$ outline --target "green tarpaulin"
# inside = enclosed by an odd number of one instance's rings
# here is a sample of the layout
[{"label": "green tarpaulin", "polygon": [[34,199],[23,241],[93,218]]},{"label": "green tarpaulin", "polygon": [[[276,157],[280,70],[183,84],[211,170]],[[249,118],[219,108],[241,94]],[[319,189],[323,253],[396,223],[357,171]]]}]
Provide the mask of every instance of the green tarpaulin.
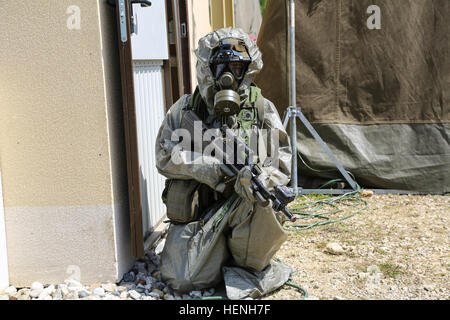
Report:
[{"label": "green tarpaulin", "polygon": [[[296,58],[297,104],[345,168],[353,173],[361,186],[375,188],[412,190],[441,193],[450,191],[450,148],[449,144],[450,120],[450,23],[450,0],[296,0]],[[263,55],[264,68],[255,81],[266,97],[275,103],[282,117],[288,105],[287,84],[285,0],[270,0],[268,4],[258,39],[258,45]],[[297,127],[298,148],[301,156],[308,165],[320,170],[334,170],[334,165],[299,121]],[[337,171],[318,172],[310,170],[299,160],[299,182],[302,187],[316,188],[327,179],[341,177]],[[374,21],[379,23],[379,29],[372,29]]]}]

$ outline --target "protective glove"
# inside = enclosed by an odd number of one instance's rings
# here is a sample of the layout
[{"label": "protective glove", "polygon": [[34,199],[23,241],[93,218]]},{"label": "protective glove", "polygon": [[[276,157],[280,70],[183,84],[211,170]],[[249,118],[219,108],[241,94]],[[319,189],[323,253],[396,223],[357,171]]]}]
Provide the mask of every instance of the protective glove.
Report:
[{"label": "protective glove", "polygon": [[257,201],[253,193],[254,192],[251,181],[253,175],[249,167],[245,165],[245,167],[241,169],[237,176],[236,181],[234,187],[236,193],[241,197],[247,201],[251,203],[255,203]]},{"label": "protective glove", "polygon": [[230,185],[230,180],[231,182],[233,181],[229,178],[236,176],[235,175],[225,164],[215,164],[220,172],[220,182],[213,189],[219,192],[228,195],[228,196],[232,194],[226,191],[231,189],[229,188],[234,186]]}]

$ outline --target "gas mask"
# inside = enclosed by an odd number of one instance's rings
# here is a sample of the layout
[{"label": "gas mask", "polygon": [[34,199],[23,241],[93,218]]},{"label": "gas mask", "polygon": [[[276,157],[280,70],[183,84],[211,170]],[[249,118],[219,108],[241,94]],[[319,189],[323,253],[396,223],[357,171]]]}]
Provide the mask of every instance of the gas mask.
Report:
[{"label": "gas mask", "polygon": [[218,91],[215,95],[214,100],[214,112],[219,115],[224,116],[230,116],[238,113],[240,109],[240,96],[237,91],[251,61],[245,45],[243,41],[236,39],[231,38],[221,40],[216,47],[213,48],[210,60],[210,65],[215,81],[215,86]]}]

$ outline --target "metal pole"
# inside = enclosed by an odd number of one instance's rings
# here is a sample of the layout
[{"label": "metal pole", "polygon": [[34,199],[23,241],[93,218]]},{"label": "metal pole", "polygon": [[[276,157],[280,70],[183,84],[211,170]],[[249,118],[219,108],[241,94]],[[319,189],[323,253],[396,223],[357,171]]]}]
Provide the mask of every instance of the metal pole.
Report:
[{"label": "metal pole", "polygon": [[290,93],[289,104],[291,109],[294,113],[294,115],[291,119],[291,132],[292,154],[292,158],[291,181],[292,188],[295,194],[298,194],[297,160],[297,137],[296,118],[295,114],[296,108],[296,75],[295,52],[295,4],[294,0],[289,0],[288,18],[289,20],[289,34],[288,38],[289,52],[289,61],[290,89]]}]

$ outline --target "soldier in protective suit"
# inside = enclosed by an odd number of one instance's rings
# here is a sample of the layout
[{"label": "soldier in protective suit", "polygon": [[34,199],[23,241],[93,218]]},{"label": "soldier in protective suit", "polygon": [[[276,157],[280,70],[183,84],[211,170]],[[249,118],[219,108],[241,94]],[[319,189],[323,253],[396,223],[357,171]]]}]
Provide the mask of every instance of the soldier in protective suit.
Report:
[{"label": "soldier in protective suit", "polygon": [[270,191],[277,185],[287,185],[290,179],[291,151],[289,139],[273,103],[263,97],[260,90],[253,84],[252,79],[263,67],[262,56],[255,42],[241,29],[225,28],[210,33],[201,39],[196,53],[198,86],[193,95],[184,95],[169,110],[159,132],[156,143],[156,165],[159,172],[167,178],[163,198],[167,208],[167,215],[171,222],[161,260],[161,278],[176,291],[181,293],[213,287],[224,279],[228,299],[239,299],[247,297],[255,298],[278,288],[288,280],[292,270],[287,266],[271,259],[288,236],[282,226],[286,219],[281,213],[275,213],[271,206],[263,207],[258,204],[252,191],[250,170],[247,165],[236,175],[229,171],[220,160],[213,156],[180,147],[174,136],[177,129],[182,129],[183,115],[188,110],[193,110],[209,128],[219,128],[225,123],[247,144],[257,145],[253,161],[257,164],[261,173],[258,177]]}]

